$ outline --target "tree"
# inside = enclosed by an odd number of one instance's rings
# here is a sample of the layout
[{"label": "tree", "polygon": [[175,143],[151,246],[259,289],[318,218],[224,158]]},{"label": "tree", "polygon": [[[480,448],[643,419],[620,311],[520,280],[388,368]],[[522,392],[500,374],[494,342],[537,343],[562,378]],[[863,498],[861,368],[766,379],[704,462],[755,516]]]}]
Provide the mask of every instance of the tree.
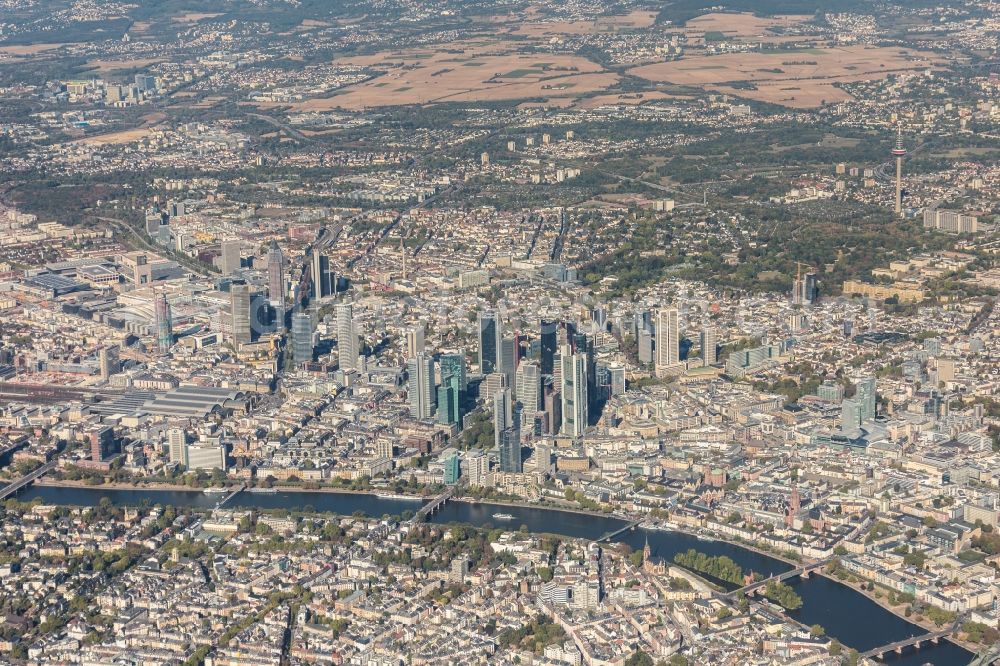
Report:
[{"label": "tree", "polygon": [[810,628],[810,636],[814,638],[818,638],[825,635],[825,629],[821,625],[817,624],[813,624]]},{"label": "tree", "polygon": [[655,666],[652,658],[642,650],[636,650],[625,662],[625,666]]},{"label": "tree", "polygon": [[764,591],[765,597],[788,610],[795,610],[801,607],[803,602],[800,596],[796,594],[791,587],[783,583],[775,581],[771,581],[765,586]]}]

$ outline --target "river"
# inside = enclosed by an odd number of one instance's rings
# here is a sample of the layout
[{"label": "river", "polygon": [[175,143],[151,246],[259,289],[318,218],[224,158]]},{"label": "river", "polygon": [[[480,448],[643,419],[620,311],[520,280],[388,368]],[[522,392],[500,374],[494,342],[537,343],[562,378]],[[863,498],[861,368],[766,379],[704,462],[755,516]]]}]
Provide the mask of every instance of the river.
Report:
[{"label": "river", "polygon": [[[926,633],[924,629],[900,618],[854,590],[822,576],[814,575],[808,579],[793,578],[789,582],[804,601],[802,608],[788,614],[806,625],[820,624],[829,635],[862,652],[901,639]],[[451,501],[431,517],[437,523],[459,522],[480,526],[489,524],[515,529],[525,526],[534,533],[554,533],[577,538],[597,539],[624,526],[625,522],[614,518],[549,509]],[[370,516],[396,515],[419,508],[419,500],[379,498],[371,494],[297,491],[281,491],[271,494],[241,492],[227,504],[226,508],[301,509],[309,507],[317,511],[346,515],[362,512]],[[42,485],[29,488],[17,496],[22,502],[38,498],[49,504],[92,506],[106,496],[116,505],[160,504],[181,507],[211,508],[222,496],[182,490],[107,489],[96,487],[59,487]],[[787,563],[726,542],[702,540],[686,533],[636,529],[615,537],[635,549],[643,548],[648,537],[653,556],[671,561],[676,553],[693,548],[709,555],[728,555],[744,569],[768,575],[792,569]],[[884,660],[896,666],[965,666],[972,658],[971,653],[947,641],[938,645],[906,650],[901,656],[891,652]],[[493,517],[496,512],[513,515],[512,520],[498,520]]]}]

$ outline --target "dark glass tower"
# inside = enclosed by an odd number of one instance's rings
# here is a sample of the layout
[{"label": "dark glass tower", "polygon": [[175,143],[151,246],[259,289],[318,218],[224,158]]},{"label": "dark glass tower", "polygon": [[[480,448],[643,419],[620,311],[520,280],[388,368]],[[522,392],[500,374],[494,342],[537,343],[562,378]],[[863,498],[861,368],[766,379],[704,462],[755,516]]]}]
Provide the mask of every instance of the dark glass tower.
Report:
[{"label": "dark glass tower", "polygon": [[499,371],[499,351],[500,333],[499,316],[496,311],[487,311],[480,313],[478,322],[479,340],[479,362],[481,374],[485,375]]}]

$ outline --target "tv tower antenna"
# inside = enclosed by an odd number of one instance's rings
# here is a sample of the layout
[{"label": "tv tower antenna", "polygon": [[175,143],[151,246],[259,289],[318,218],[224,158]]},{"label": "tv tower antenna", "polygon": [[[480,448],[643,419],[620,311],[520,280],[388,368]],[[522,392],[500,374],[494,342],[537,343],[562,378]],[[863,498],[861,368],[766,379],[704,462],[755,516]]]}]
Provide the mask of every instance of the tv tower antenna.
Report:
[{"label": "tv tower antenna", "polygon": [[901,130],[901,125],[897,123],[897,136],[895,145],[892,152],[896,162],[896,175],[895,204],[894,211],[897,217],[902,217],[902,163],[907,151],[903,145]]},{"label": "tv tower antenna", "polygon": [[400,249],[402,264],[402,275],[401,277],[404,282],[407,278],[407,255],[404,243],[404,239],[402,234],[400,234]]}]

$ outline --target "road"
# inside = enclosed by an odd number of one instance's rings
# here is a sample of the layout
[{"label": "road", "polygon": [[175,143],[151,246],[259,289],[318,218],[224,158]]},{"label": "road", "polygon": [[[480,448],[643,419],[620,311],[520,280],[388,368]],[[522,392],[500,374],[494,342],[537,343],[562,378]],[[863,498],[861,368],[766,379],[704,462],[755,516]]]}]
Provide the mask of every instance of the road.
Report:
[{"label": "road", "polygon": [[176,261],[189,270],[203,277],[211,277],[215,275],[198,261],[172,251],[168,248],[156,245],[148,241],[129,224],[122,220],[115,218],[96,216],[95,219],[110,224],[126,234],[131,236],[135,244],[141,249],[160,255],[164,255]]},{"label": "road", "polygon": [[267,123],[283,131],[294,139],[304,143],[311,143],[312,139],[306,136],[299,131],[280,121],[267,115],[256,113],[248,113],[247,115]]}]

